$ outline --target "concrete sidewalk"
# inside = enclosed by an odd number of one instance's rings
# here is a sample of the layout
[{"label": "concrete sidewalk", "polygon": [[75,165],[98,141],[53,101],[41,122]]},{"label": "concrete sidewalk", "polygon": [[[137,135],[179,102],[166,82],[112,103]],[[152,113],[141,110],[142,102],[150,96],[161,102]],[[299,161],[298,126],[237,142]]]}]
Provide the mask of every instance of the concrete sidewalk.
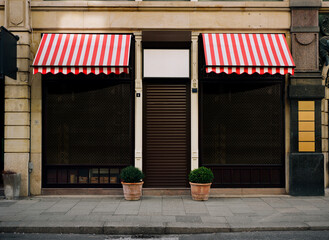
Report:
[{"label": "concrete sidewalk", "polygon": [[143,196],[141,201],[125,201],[123,197],[107,196],[35,197],[26,198],[19,200],[0,200],[0,232],[51,233],[84,233],[107,234],[182,234],[238,231],[291,230],[329,230],[329,196],[321,197],[293,197],[289,196],[228,198],[211,198],[205,202],[192,201],[190,196],[160,197]]}]

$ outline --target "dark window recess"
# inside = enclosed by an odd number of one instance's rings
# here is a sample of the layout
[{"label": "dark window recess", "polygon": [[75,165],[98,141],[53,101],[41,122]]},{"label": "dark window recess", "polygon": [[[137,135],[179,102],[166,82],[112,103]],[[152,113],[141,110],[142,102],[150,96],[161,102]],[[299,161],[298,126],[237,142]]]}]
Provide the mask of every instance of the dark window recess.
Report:
[{"label": "dark window recess", "polygon": [[203,165],[211,167],[215,173],[215,177],[214,186],[223,187],[264,187],[268,186],[277,187],[283,186],[284,182],[284,129],[282,84],[277,82],[270,83],[265,81],[261,82],[238,82],[234,81],[222,82],[217,81],[209,82],[204,82],[202,85],[200,130],[201,160]]},{"label": "dark window recess", "polygon": [[[44,112],[44,165],[46,169],[44,183],[49,184],[93,184],[109,184],[111,179],[110,170],[117,169],[116,177],[118,178],[119,169],[132,164],[133,158],[133,103],[133,91],[131,82],[122,80],[108,79],[104,77],[95,77],[69,75],[60,77],[56,80],[52,77],[43,81],[45,85],[44,92],[45,97]],[[119,183],[118,179],[112,182]]]}]

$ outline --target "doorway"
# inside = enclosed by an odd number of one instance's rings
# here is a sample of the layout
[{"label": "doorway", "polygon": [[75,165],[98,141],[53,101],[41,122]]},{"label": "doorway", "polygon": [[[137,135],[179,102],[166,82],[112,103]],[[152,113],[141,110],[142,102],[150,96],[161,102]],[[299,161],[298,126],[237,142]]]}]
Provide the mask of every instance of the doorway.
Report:
[{"label": "doorway", "polygon": [[144,81],[143,108],[144,115],[143,122],[143,158],[144,162],[143,169],[145,173],[145,187],[154,188],[184,188],[188,186],[188,173],[190,169],[190,92],[189,79],[184,80],[172,79],[167,79],[159,80],[152,79]]}]

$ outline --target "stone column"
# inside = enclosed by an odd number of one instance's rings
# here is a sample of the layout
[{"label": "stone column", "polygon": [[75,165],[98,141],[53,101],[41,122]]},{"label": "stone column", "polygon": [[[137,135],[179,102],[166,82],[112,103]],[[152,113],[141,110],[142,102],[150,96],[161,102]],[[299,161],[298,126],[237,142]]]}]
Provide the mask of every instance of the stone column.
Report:
[{"label": "stone column", "polygon": [[326,98],[322,99],[321,109],[322,129],[322,152],[324,156],[324,166],[325,170],[324,183],[325,187],[329,187],[328,170],[328,105],[329,93],[329,89],[327,86],[325,89],[325,97]]},{"label": "stone column", "polygon": [[291,33],[291,39],[292,53],[296,66],[295,75],[291,77],[289,87],[290,111],[291,115],[290,126],[290,136],[291,142],[289,165],[289,193],[293,195],[324,195],[324,169],[322,149],[321,122],[321,101],[324,96],[324,87],[322,84],[321,74],[319,70],[319,54],[318,50],[319,46],[319,34],[318,11],[322,4],[322,0],[290,0],[290,4],[292,16]]},{"label": "stone column", "polygon": [[198,131],[199,131],[198,120],[199,116],[198,107],[198,37],[199,33],[193,32],[192,35],[191,61],[191,88],[197,90],[197,92],[191,92],[191,170],[195,169],[199,167],[199,154],[198,150],[199,148],[198,144],[199,140],[199,136]]},{"label": "stone column", "polygon": [[143,146],[142,143],[143,118],[142,119],[143,115],[142,109],[143,111],[142,90],[142,43],[141,45],[142,37],[142,33],[140,32],[136,32],[134,33],[135,37],[135,167],[136,167],[142,170],[143,165],[142,158],[142,150]]},{"label": "stone column", "polygon": [[22,174],[21,193],[22,196],[27,196],[29,192],[28,185],[29,178],[28,169],[30,158],[30,93],[29,76],[30,54],[30,32],[29,9],[29,0],[5,0],[5,27],[14,34],[20,37],[17,48],[17,67],[18,65],[17,81],[6,77],[5,82],[5,121],[4,162],[4,168],[8,170],[11,169]]}]

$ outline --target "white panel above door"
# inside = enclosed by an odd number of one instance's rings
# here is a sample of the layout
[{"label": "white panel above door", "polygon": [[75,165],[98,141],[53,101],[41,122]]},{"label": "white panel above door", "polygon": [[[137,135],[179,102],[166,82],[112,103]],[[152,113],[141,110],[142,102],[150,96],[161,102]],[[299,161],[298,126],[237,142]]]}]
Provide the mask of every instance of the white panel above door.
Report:
[{"label": "white panel above door", "polygon": [[167,78],[189,78],[190,74],[190,51],[187,49],[144,49],[143,74],[144,77]]}]

